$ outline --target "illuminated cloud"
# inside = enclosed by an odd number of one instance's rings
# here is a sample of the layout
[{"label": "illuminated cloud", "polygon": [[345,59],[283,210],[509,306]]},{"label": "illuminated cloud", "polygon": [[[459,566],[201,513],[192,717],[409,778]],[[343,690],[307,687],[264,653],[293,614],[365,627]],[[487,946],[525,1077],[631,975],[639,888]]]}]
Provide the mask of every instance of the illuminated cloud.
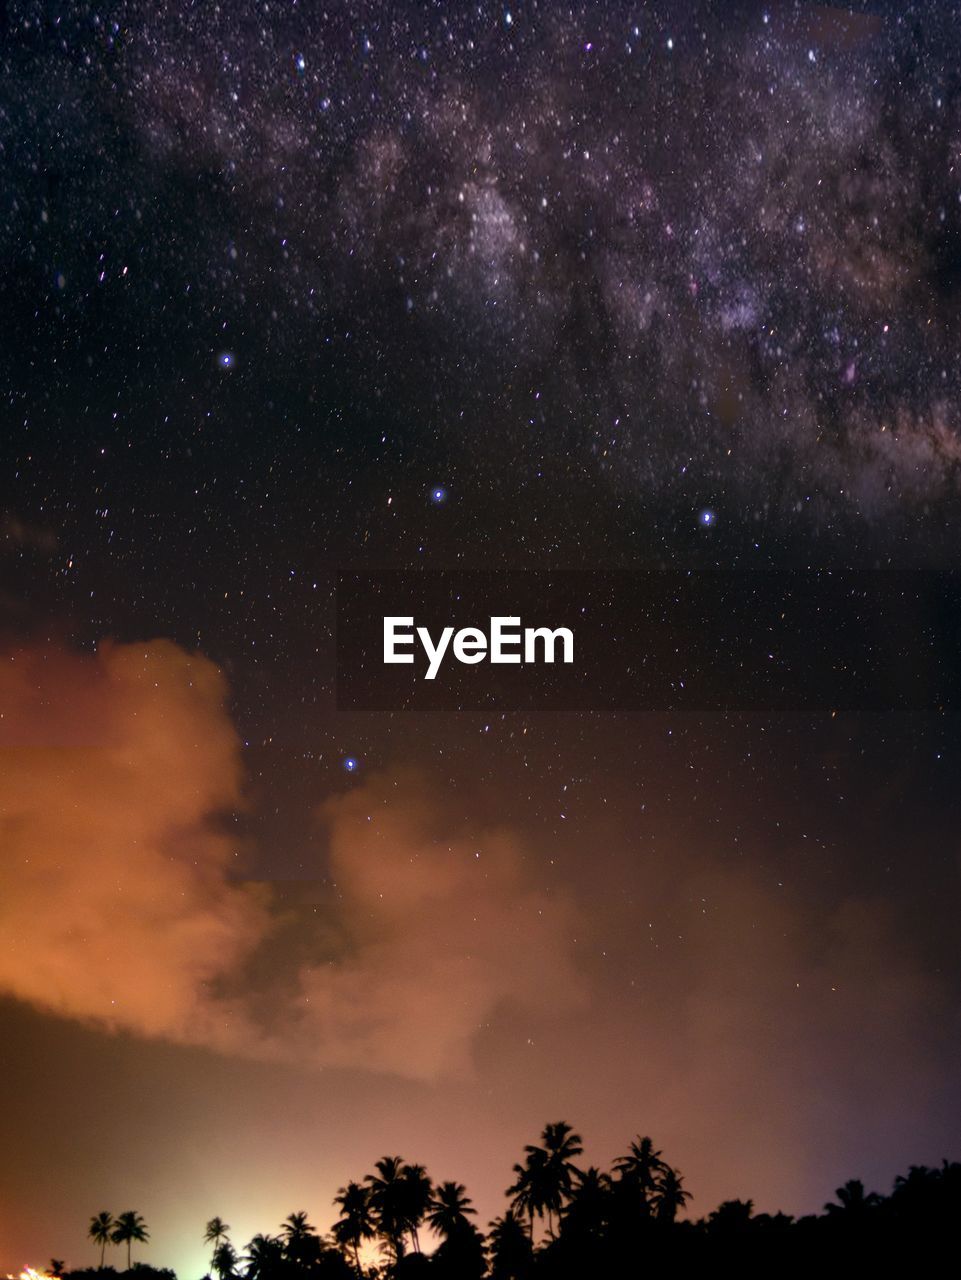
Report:
[{"label": "illuminated cloud", "polygon": [[13,511],[5,511],[0,516],[0,551],[21,550],[31,550],[46,554],[51,554],[57,549],[57,536],[50,528],[29,523],[21,519]]},{"label": "illuminated cloud", "polygon": [[103,645],[96,656],[80,657],[53,650],[8,652],[0,666],[0,743],[5,759],[0,782],[0,989],[47,1010],[107,1027],[251,1056],[431,1076],[469,1064],[471,1040],[507,1001],[533,1012],[569,1008],[579,988],[566,951],[573,930],[570,909],[527,884],[522,853],[508,832],[449,837],[445,815],[414,778],[369,784],[321,810],[330,835],[329,866],[338,893],[306,922],[275,902],[269,888],[237,880],[239,846],[218,818],[244,804],[238,739],[224,707],[225,681],[212,662],[159,640],[145,645]]},{"label": "illuminated cloud", "polygon": [[79,657],[52,650],[8,653],[0,666],[1,741],[5,763],[0,776],[0,931],[0,984],[10,994],[56,1012],[119,1029],[184,1041],[217,1043],[233,1035],[229,1009],[218,1009],[207,994],[209,985],[236,962],[268,926],[264,906],[255,893],[227,881],[234,850],[212,820],[213,814],[241,803],[241,773],[235,734],[223,710],[225,685],[215,666],[164,641],[143,645],[102,647],[96,657]]},{"label": "illuminated cloud", "polygon": [[356,791],[322,810],[331,832],[331,867],[350,937],[346,951],[337,964],[304,970],[301,983],[310,1008],[308,1021],[326,1060],[344,1066],[370,1061],[405,1064],[409,1072],[427,1077],[468,1065],[471,1040],[506,1003],[534,1012],[567,1015],[585,993],[567,953],[575,928],[572,907],[528,883],[522,851],[509,831],[483,831],[476,837],[454,836],[412,778]]}]

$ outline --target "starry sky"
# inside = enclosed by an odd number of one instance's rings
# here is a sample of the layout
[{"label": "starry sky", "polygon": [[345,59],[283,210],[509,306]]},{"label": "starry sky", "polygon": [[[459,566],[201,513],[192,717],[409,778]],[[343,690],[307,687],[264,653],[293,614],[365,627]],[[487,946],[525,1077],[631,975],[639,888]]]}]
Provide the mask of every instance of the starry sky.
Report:
[{"label": "starry sky", "polygon": [[[400,569],[957,569],[961,484],[961,33],[948,3],[409,4],[125,2],[11,4],[0,19],[0,262],[0,1046],[0,1268],[96,1258],[83,1236],[91,1213],[137,1207],[152,1228],[148,1259],[202,1275],[204,1222],[219,1213],[241,1242],[303,1206],[326,1228],[335,1189],[394,1151],[468,1185],[485,1221],[501,1210],[512,1164],[549,1119],[575,1123],[592,1162],[608,1164],[636,1133],[650,1133],[685,1176],[697,1215],[736,1195],[796,1213],[815,1209],[849,1176],[883,1191],[906,1165],[960,1154],[957,781],[961,725],[950,713],[801,714],[345,711],[336,704],[335,574]],[[816,619],[811,644],[831,647],[831,622]]]}]

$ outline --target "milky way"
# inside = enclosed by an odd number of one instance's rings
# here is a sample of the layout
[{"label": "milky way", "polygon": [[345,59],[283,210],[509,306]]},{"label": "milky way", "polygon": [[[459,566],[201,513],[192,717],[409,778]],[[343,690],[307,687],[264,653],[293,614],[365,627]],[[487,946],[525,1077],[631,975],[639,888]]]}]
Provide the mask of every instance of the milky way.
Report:
[{"label": "milky way", "polygon": [[28,13],[11,23],[3,146],[14,180],[3,233],[7,255],[30,243],[13,272],[13,291],[43,280],[50,312],[37,344],[43,361],[89,311],[108,324],[98,365],[131,343],[149,371],[159,320],[237,351],[237,363],[290,360],[304,377],[338,378],[359,366],[372,412],[385,398],[417,415],[431,448],[479,467],[492,434],[527,476],[546,465],[606,481],[625,502],[737,502],[743,518],[840,527],[918,512],[958,488],[957,285],[961,246],[961,111],[950,23],[899,7],[852,15],[818,6],[641,6],[475,8],[385,14],[380,6],[283,11],[252,5],[168,11],[132,3],[52,20]]}]

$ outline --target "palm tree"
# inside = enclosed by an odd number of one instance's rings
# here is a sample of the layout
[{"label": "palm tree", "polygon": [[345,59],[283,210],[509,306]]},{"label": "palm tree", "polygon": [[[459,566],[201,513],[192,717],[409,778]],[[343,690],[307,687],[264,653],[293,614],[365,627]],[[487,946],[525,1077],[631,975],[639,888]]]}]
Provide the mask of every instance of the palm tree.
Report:
[{"label": "palm tree", "polygon": [[410,1234],[412,1246],[415,1252],[421,1253],[418,1230],[428,1211],[431,1202],[433,1183],[423,1165],[406,1165],[401,1174],[401,1209],[404,1225]]},{"label": "palm tree", "polygon": [[491,1265],[491,1280],[521,1280],[528,1275],[532,1264],[533,1253],[532,1244],[524,1225],[511,1208],[503,1216],[490,1223],[488,1242]]},{"label": "palm tree", "polygon": [[449,1239],[463,1229],[471,1226],[468,1215],[474,1215],[476,1212],[463,1184],[450,1181],[438,1185],[431,1198],[426,1220],[430,1228],[445,1239]]},{"label": "palm tree", "polygon": [[525,1148],[526,1166],[513,1166],[518,1179],[507,1194],[515,1194],[514,1207],[528,1213],[533,1237],[533,1217],[546,1212],[550,1237],[554,1238],[553,1215],[559,1212],[570,1193],[577,1170],[572,1160],[583,1152],[582,1139],[566,1122],[547,1123],[542,1134],[542,1147],[529,1145]]},{"label": "palm tree", "polygon": [[369,1201],[376,1222],[377,1232],[383,1239],[390,1255],[395,1263],[399,1261],[404,1251],[403,1238],[407,1225],[405,1214],[405,1188],[402,1181],[406,1163],[399,1157],[383,1157],[375,1163],[376,1174],[367,1174],[364,1179],[369,1185]]},{"label": "palm tree", "polygon": [[568,1163],[583,1152],[582,1138],[579,1134],[575,1133],[570,1125],[565,1122],[547,1123],[542,1135],[542,1142],[550,1155]]},{"label": "palm tree", "polygon": [[573,1236],[585,1242],[598,1243],[602,1238],[610,1220],[611,1182],[609,1176],[596,1168],[592,1167],[582,1172],[578,1171],[575,1184],[562,1215],[564,1236]]},{"label": "palm tree", "polygon": [[527,1218],[530,1240],[533,1244],[534,1232],[534,1219],[544,1211],[545,1203],[547,1174],[546,1176],[547,1154],[543,1149],[535,1147],[527,1147],[525,1164],[514,1164],[515,1181],[507,1190],[506,1194],[512,1197],[511,1208],[518,1216]]},{"label": "palm tree", "polygon": [[221,1280],[229,1280],[236,1275],[236,1269],[238,1258],[236,1251],[227,1239],[223,1239],[217,1246],[213,1254],[212,1267]]},{"label": "palm tree", "polygon": [[652,1138],[638,1136],[637,1140],[631,1142],[628,1154],[615,1160],[614,1167],[624,1184],[638,1191],[642,1212],[649,1214],[655,1197],[659,1176],[667,1167],[661,1157],[661,1152],[654,1149]]},{"label": "palm tree", "polygon": [[205,1243],[213,1245],[215,1251],[222,1241],[226,1240],[230,1227],[218,1215],[207,1222],[203,1239]]},{"label": "palm tree", "polygon": [[673,1223],[677,1215],[692,1197],[690,1193],[683,1188],[683,1180],[680,1172],[665,1165],[659,1177],[656,1192],[656,1217],[659,1222]]},{"label": "palm tree", "polygon": [[144,1220],[139,1213],[132,1211],[125,1211],[119,1215],[115,1222],[111,1236],[112,1242],[117,1244],[126,1243],[127,1247],[127,1271],[131,1269],[131,1248],[132,1242],[146,1243],[149,1239],[149,1234]]},{"label": "palm tree", "polygon": [[66,1265],[64,1260],[56,1258],[51,1258],[47,1270],[49,1275],[56,1280],[62,1280],[63,1275]]},{"label": "palm tree", "polygon": [[352,1251],[357,1276],[363,1275],[358,1250],[364,1241],[373,1239],[376,1234],[376,1223],[372,1209],[370,1189],[356,1182],[349,1182],[346,1187],[340,1188],[333,1202],[340,1210],[341,1217],[333,1226],[332,1233],[339,1246]]},{"label": "palm tree", "polygon": [[320,1241],[315,1228],[309,1221],[306,1211],[298,1211],[288,1215],[281,1226],[285,1255],[291,1261],[305,1267],[315,1264],[320,1252]]},{"label": "palm tree", "polygon": [[554,1236],[552,1213],[560,1211],[564,1200],[570,1196],[573,1180],[579,1171],[573,1163],[574,1158],[583,1153],[582,1138],[565,1122],[556,1122],[545,1126],[542,1136],[542,1141],[548,1154],[548,1195],[546,1204],[549,1233]]},{"label": "palm tree", "polygon": [[247,1280],[268,1280],[277,1273],[283,1261],[283,1242],[279,1237],[261,1234],[257,1234],[247,1245],[245,1255]]},{"label": "palm tree", "polygon": [[309,1221],[307,1211],[298,1211],[289,1214],[282,1224],[281,1229],[284,1240],[288,1243],[303,1240],[312,1235],[316,1234],[315,1229]]},{"label": "palm tree", "polygon": [[836,1189],[835,1194],[839,1203],[827,1202],[824,1207],[826,1212],[833,1217],[843,1215],[848,1220],[859,1219],[880,1203],[881,1198],[874,1192],[866,1194],[863,1182],[859,1180],[850,1180],[841,1187]]},{"label": "palm tree", "polygon": [[100,1267],[102,1270],[104,1263],[104,1253],[106,1245],[111,1242],[112,1234],[115,1224],[109,1211],[103,1211],[91,1218],[88,1235],[95,1243],[100,1245],[101,1251]]}]

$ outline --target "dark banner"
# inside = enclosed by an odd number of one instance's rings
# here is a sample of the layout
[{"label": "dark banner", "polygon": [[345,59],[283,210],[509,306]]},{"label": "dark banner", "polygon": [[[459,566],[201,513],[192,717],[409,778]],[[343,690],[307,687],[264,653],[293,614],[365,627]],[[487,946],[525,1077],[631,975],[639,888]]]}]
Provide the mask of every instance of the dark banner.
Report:
[{"label": "dark banner", "polygon": [[675,710],[752,711],[961,709],[961,574],[933,572],[524,572],[506,573],[416,571],[339,575],[337,591],[337,699],[342,710]]}]

